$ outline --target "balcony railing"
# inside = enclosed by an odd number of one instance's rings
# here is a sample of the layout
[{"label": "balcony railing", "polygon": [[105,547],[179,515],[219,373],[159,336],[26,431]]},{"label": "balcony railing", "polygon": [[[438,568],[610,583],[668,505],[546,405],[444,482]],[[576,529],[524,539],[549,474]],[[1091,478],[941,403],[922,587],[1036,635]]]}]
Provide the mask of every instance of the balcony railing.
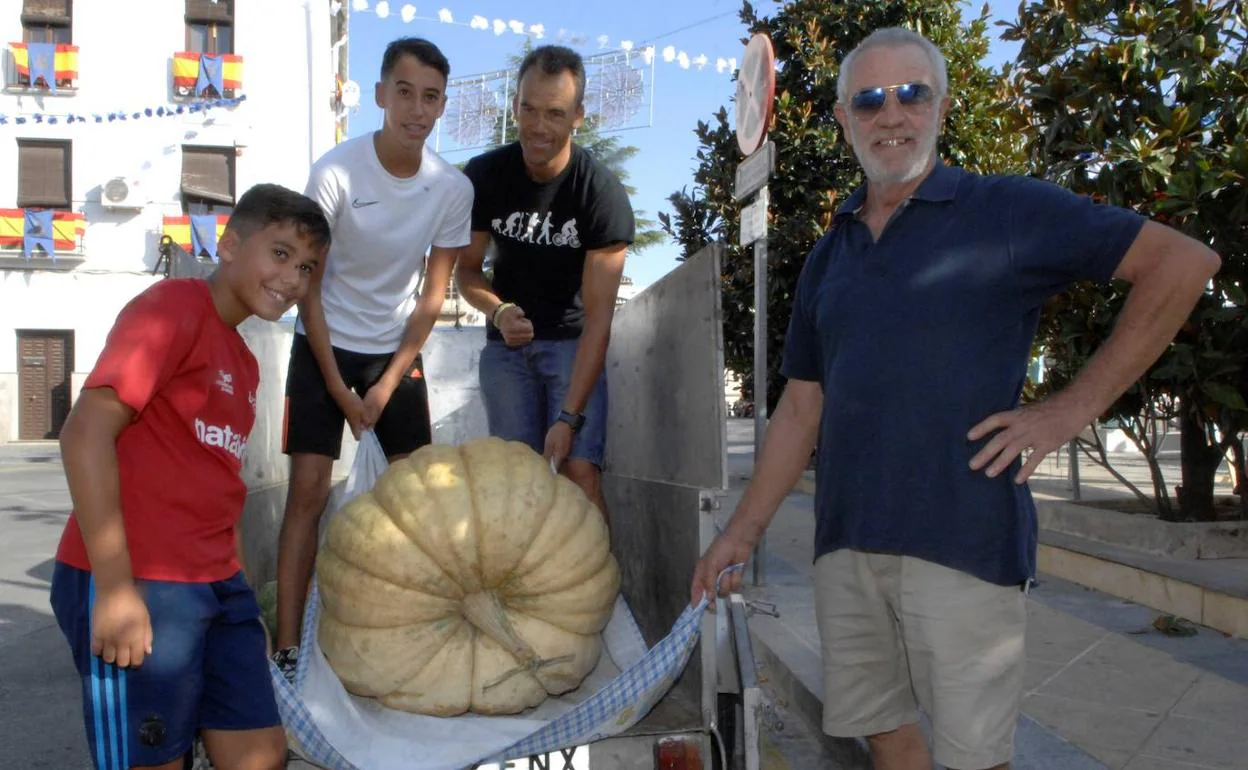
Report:
[{"label": "balcony railing", "polygon": [[[47,47],[15,41],[9,45],[12,65],[7,74],[5,85],[7,90],[26,90],[44,93],[76,92],[76,83],[78,75],[78,46],[67,44],[43,44]],[[35,45],[33,63],[31,49]],[[45,57],[49,55],[53,56],[50,62]],[[35,75],[32,82],[32,63]],[[48,82],[49,71],[53,82]]]},{"label": "balcony railing", "polygon": [[190,52],[179,52],[174,54],[172,65],[174,96],[179,99],[225,98],[230,99],[238,97],[242,92],[243,57],[230,54],[215,55]]}]

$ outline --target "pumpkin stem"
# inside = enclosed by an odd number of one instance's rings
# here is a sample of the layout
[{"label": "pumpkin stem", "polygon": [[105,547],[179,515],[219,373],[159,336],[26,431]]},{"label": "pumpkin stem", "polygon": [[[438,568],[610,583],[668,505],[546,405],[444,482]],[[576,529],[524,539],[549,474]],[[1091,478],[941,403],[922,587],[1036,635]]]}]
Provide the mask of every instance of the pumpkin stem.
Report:
[{"label": "pumpkin stem", "polygon": [[520,663],[522,668],[527,668],[540,659],[532,647],[516,634],[507,617],[495,591],[482,591],[465,596],[461,603],[461,613],[474,626],[510,653]]}]

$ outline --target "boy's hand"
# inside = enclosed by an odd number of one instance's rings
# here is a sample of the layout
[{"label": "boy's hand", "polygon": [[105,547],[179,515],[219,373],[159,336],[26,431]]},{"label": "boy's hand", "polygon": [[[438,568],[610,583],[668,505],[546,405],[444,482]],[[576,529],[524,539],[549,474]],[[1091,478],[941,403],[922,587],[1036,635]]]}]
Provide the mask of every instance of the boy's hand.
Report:
[{"label": "boy's hand", "polygon": [[151,654],[153,634],[148,610],[136,586],[132,582],[110,589],[97,589],[92,612],[92,653],[99,656],[106,662],[122,668],[140,666],[146,656]]},{"label": "boy's hand", "polygon": [[354,437],[358,441],[363,432],[371,429],[373,422],[369,421],[366,407],[364,401],[352,390],[347,387],[334,394],[335,401],[343,412]]},{"label": "boy's hand", "polygon": [[391,385],[383,378],[369,388],[363,400],[363,408],[366,423],[370,429],[376,424],[396,388]]}]

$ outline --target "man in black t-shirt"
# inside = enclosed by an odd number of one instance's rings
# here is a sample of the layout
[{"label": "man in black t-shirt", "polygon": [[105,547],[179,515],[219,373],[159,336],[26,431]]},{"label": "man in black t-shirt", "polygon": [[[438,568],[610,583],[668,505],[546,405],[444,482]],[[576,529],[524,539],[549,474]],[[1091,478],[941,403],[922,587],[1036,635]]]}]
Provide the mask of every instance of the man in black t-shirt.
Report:
[{"label": "man in black t-shirt", "polygon": [[[464,171],[475,187],[471,244],[460,254],[456,274],[462,296],[489,317],[486,346],[480,360],[480,380],[491,435],[525,442],[548,457],[560,471],[578,484],[606,515],[600,484],[605,438],[607,394],[603,367],[625,254],[635,235],[635,217],[624,187],[609,169],[572,141],[572,132],[583,123],[585,75],[581,56],[566,47],[546,46],[534,49],[521,64],[514,109],[520,140],[471,159]],[[481,268],[491,241],[495,248],[493,282],[487,281]]]}]

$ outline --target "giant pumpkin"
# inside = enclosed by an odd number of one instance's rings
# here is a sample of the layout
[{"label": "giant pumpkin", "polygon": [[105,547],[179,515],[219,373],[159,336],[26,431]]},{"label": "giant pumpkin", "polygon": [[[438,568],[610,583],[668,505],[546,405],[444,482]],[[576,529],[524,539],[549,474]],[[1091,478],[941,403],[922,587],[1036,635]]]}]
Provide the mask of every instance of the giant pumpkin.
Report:
[{"label": "giant pumpkin", "polygon": [[602,630],[610,617],[619,586],[619,572],[602,515],[575,483],[552,473],[544,459],[525,444],[486,437],[457,446],[429,445],[389,467],[369,493],[362,494],[333,514],[316,565],[321,604],[318,641],[329,664],[349,693],[374,698],[390,708],[447,717],[467,712],[492,715],[517,713],[578,687],[599,660]]}]

